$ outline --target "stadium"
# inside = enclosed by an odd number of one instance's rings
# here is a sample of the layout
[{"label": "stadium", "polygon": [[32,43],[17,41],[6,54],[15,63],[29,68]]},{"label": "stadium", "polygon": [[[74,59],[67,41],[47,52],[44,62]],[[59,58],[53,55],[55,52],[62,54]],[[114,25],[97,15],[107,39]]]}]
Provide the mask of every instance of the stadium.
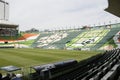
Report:
[{"label": "stadium", "polygon": [[[47,31],[37,32],[20,32],[18,24],[11,23],[9,20],[9,3],[3,0],[0,0],[0,80],[120,80],[120,73],[119,75],[120,67],[120,35],[120,22],[115,21],[114,23],[109,22],[108,24],[97,25],[91,26],[83,26],[79,28],[75,28],[65,29]],[[104,10],[106,11],[113,14],[114,15],[120,17],[119,12],[120,14],[119,0],[108,0],[109,7]]]}]

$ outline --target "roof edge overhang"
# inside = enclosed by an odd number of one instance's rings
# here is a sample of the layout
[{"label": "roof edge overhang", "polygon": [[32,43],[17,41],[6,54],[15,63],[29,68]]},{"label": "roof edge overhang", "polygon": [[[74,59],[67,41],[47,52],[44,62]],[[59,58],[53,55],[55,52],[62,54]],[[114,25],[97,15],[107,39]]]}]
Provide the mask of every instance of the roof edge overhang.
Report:
[{"label": "roof edge overhang", "polygon": [[18,27],[20,25],[12,23],[8,21],[0,21],[0,26],[5,27]]},{"label": "roof edge overhang", "polygon": [[108,0],[108,8],[107,8],[104,10],[118,17],[120,17],[120,8],[119,3],[120,5],[120,0]]}]

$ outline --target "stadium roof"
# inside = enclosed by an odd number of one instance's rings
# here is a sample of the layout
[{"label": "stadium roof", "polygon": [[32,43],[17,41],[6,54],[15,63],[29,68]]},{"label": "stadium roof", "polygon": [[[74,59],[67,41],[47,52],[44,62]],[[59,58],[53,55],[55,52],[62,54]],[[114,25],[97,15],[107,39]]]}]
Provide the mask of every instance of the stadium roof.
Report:
[{"label": "stadium roof", "polygon": [[108,4],[109,4],[108,8],[107,8],[104,10],[115,15],[119,17],[120,17],[120,0],[108,0]]},{"label": "stadium roof", "polygon": [[11,23],[7,21],[0,21],[0,27],[9,28],[17,28],[19,25]]}]

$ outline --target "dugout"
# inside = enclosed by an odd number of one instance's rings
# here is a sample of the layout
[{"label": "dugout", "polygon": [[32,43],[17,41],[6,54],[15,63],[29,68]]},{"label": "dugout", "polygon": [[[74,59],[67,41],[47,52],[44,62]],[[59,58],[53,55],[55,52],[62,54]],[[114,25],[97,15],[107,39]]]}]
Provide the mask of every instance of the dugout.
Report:
[{"label": "dugout", "polygon": [[11,66],[5,66],[0,68],[0,70],[3,70],[7,72],[11,72],[19,70],[21,70],[21,68],[15,66],[9,65]]},{"label": "dugout", "polygon": [[[0,71],[2,72],[3,78],[2,76],[3,80],[6,80],[6,77],[12,78],[13,76],[14,78],[13,74],[17,76],[16,77],[22,78],[23,76],[21,69],[22,68],[18,68],[20,67],[9,65],[11,66],[8,66],[0,67]],[[6,72],[6,76],[5,74]],[[9,77],[8,75],[9,73]]]}]

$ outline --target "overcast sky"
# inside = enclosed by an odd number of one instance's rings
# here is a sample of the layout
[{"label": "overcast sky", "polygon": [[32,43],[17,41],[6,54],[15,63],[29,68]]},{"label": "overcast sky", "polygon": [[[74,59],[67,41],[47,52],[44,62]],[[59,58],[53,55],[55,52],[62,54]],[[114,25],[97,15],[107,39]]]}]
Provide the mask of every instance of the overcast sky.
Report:
[{"label": "overcast sky", "polygon": [[109,13],[104,11],[104,9],[108,7],[108,5],[107,0],[6,0],[10,5],[10,14],[9,21],[14,23],[19,24],[20,31],[21,30],[25,30],[33,28],[33,27],[40,30],[48,29],[52,30],[57,29],[63,29],[70,28],[79,27],[83,25],[92,25],[96,24],[96,25],[100,24],[109,23],[109,21],[112,21],[114,23],[116,19],[119,23],[120,19],[119,18]]}]

